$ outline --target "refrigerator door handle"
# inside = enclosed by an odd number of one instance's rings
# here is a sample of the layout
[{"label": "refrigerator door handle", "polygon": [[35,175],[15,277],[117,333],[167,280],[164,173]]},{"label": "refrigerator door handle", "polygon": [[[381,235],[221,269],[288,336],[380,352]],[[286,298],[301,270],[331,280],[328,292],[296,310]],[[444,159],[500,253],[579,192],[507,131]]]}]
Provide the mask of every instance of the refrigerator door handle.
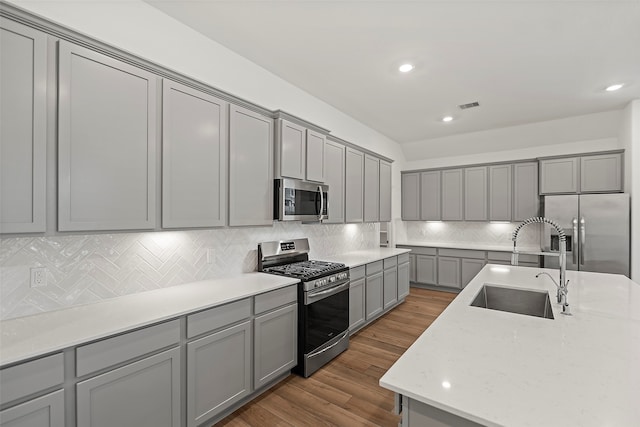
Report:
[{"label": "refrigerator door handle", "polygon": [[577,218],[574,217],[572,220],[573,232],[573,240],[571,249],[573,260],[573,265],[577,264],[577,248],[575,245],[575,240],[578,236],[578,222]]},{"label": "refrigerator door handle", "polygon": [[585,248],[586,230],[586,226],[584,217],[581,217],[580,222],[580,255],[579,253],[580,259],[580,264],[584,266],[584,254]]}]

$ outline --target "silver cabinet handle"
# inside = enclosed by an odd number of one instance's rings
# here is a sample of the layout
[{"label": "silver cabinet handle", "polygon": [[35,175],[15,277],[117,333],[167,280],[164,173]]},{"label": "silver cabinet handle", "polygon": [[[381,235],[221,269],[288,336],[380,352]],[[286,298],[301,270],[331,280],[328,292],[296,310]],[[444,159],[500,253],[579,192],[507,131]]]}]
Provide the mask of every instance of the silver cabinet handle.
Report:
[{"label": "silver cabinet handle", "polygon": [[324,204],[324,200],[322,188],[321,186],[318,186],[318,190],[320,197],[320,211],[318,215],[318,219],[321,220],[323,219]]},{"label": "silver cabinet handle", "polygon": [[586,223],[584,217],[581,217],[580,222],[580,256],[580,264],[584,266],[585,250],[586,228]]},{"label": "silver cabinet handle", "polygon": [[572,251],[573,261],[574,266],[578,262],[577,257],[577,249],[575,245],[576,239],[578,236],[578,222],[577,218],[572,218],[573,231]]}]

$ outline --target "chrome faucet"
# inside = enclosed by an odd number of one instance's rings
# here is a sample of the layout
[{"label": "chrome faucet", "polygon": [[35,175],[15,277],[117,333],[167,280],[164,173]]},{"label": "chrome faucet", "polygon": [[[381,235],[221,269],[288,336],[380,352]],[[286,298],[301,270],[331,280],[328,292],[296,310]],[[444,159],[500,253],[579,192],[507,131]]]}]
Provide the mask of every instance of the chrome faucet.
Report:
[{"label": "chrome faucet", "polygon": [[527,253],[538,255],[544,255],[559,256],[559,268],[560,272],[559,283],[555,281],[549,273],[543,272],[538,273],[535,277],[537,278],[542,275],[545,275],[552,279],[557,288],[557,302],[562,304],[562,314],[571,315],[569,304],[567,300],[568,288],[569,281],[566,278],[566,236],[564,230],[554,221],[544,217],[534,217],[527,219],[517,226],[512,235],[513,246],[513,252],[511,261],[512,265],[518,265],[518,254],[527,252],[518,252],[516,245],[518,235],[521,229],[528,224],[537,223],[549,224],[558,232],[559,242],[559,253],[551,252],[529,252]]}]

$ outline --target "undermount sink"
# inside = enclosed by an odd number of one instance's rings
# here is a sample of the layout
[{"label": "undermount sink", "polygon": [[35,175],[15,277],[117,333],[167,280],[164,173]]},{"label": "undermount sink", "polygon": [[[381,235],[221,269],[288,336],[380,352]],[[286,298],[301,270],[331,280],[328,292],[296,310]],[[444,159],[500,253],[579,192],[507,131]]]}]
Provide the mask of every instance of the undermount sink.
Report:
[{"label": "undermount sink", "polygon": [[545,318],[550,319],[554,319],[552,308],[548,292],[522,289],[486,284],[484,284],[470,305],[477,307]]}]

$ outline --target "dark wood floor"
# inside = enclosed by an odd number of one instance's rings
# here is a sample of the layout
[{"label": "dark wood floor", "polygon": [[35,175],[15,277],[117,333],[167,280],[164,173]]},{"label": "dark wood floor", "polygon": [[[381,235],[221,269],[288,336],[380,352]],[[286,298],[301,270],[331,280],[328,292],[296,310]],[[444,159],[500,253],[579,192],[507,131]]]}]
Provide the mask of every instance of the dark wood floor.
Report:
[{"label": "dark wood floor", "polygon": [[216,425],[223,426],[251,426],[255,427],[276,426],[398,426],[399,417],[392,414],[394,398],[391,391],[382,388],[377,384],[380,378],[415,340],[435,319],[457,295],[450,293],[412,288],[405,302],[350,338],[350,348],[307,379],[293,375],[227,417]]}]

